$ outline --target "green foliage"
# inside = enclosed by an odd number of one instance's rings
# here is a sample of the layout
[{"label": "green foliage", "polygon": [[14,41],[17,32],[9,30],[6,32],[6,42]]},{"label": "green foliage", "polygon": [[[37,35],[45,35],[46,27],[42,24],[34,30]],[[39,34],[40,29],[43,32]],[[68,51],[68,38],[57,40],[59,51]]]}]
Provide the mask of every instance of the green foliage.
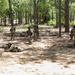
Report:
[{"label": "green foliage", "polygon": [[33,28],[33,24],[29,24],[25,26],[27,27],[25,28],[31,27],[29,28]]},{"label": "green foliage", "polygon": [[68,23],[71,25],[69,26],[73,26],[73,23],[72,22]]},{"label": "green foliage", "polygon": [[75,26],[75,20],[71,22],[70,21],[70,26]]},{"label": "green foliage", "polygon": [[[56,25],[56,13],[59,13],[57,12],[59,8],[59,0],[40,0],[35,0],[37,1],[36,4],[37,2],[38,12],[38,17],[40,18],[41,16],[42,22],[41,20],[42,25],[44,23],[43,18],[46,17],[47,19],[46,23],[47,21],[48,23],[48,25]],[[19,13],[23,15],[22,16],[24,19],[26,17],[25,13],[27,13],[27,14],[30,18],[30,13],[33,19],[34,13],[34,4],[33,0],[11,0],[12,2],[13,17],[15,18],[17,16],[15,15]],[[7,15],[8,18],[9,16],[9,10],[8,5],[9,7],[8,0],[0,0],[0,17],[3,17],[5,13],[6,16]],[[64,4],[65,0],[60,0],[62,1],[61,8],[61,16],[62,14],[61,19],[63,24],[65,20],[64,17],[65,12],[64,14],[65,2]],[[75,14],[75,1],[74,0],[70,0],[70,6],[69,4],[70,10],[70,14],[71,14]],[[21,27],[23,28],[27,27],[31,27],[32,29],[33,25],[32,24],[28,24],[28,25]],[[71,21],[70,25],[73,25]],[[49,19],[51,21],[48,21],[48,17]],[[71,17],[73,18],[74,15],[72,16]],[[55,1],[56,1],[56,5],[55,2]],[[53,21],[52,19],[53,17]]]},{"label": "green foliage", "polygon": [[50,20],[49,22],[48,20],[48,25],[50,25],[55,26],[56,24],[56,20]]},{"label": "green foliage", "polygon": [[0,16],[2,17],[5,11],[8,7],[8,0],[0,0]]}]

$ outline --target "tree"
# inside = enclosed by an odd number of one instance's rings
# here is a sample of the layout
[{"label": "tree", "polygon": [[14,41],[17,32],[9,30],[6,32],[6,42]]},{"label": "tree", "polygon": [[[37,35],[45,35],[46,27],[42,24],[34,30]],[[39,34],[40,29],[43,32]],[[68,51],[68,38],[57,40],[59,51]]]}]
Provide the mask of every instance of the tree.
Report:
[{"label": "tree", "polygon": [[39,37],[39,31],[37,21],[37,4],[36,0],[32,0],[34,1],[34,40],[37,40]]},{"label": "tree", "polygon": [[58,4],[56,3],[59,3],[55,0],[54,0],[55,4],[55,8],[56,14],[56,28],[57,28],[59,24],[58,25],[59,21],[58,22],[59,19],[58,8]]},{"label": "tree", "polygon": [[65,32],[69,32],[69,0],[65,0]]},{"label": "tree", "polygon": [[12,10],[11,4],[11,0],[8,0],[9,4],[9,14],[11,22],[11,40],[15,39],[14,38],[14,26],[13,21]]},{"label": "tree", "polygon": [[[4,16],[6,16],[5,12],[7,8],[8,10],[8,0],[0,0],[0,13],[1,23],[1,25],[3,21],[5,26],[6,23],[6,17]],[[3,18],[3,19],[2,20],[2,18]]]},{"label": "tree", "polygon": [[4,15],[5,11],[8,7],[8,0],[0,0],[0,16],[2,17]]},{"label": "tree", "polygon": [[15,12],[16,18],[18,18],[18,24],[22,24],[22,19],[25,7],[25,0],[20,1],[22,0],[15,0],[11,3],[13,4],[13,8]]},{"label": "tree", "polygon": [[61,37],[61,0],[59,0],[59,37]]}]

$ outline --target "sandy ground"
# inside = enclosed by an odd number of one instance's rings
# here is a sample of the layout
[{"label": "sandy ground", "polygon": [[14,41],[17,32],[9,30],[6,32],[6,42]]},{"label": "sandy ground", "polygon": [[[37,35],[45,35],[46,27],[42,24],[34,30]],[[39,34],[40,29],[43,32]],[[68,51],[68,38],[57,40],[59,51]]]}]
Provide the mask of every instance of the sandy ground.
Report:
[{"label": "sandy ground", "polygon": [[[32,42],[31,46],[30,44],[29,46],[26,41],[24,39],[16,40],[13,41],[15,45],[20,46],[25,48],[26,49],[22,52],[3,52],[1,57],[0,58],[0,75],[75,75],[75,48],[59,47],[60,45],[69,44],[67,43],[72,43],[72,41],[70,42],[68,42],[69,38],[69,35],[64,33],[62,37],[60,38],[57,36],[51,36],[45,35],[47,36],[41,36],[40,39],[39,39],[36,41]],[[6,40],[8,39],[4,36],[2,35],[4,34],[0,34],[1,38],[0,36],[0,44],[2,43],[13,42],[9,40]],[[0,50],[4,50],[2,49],[0,49]]]}]

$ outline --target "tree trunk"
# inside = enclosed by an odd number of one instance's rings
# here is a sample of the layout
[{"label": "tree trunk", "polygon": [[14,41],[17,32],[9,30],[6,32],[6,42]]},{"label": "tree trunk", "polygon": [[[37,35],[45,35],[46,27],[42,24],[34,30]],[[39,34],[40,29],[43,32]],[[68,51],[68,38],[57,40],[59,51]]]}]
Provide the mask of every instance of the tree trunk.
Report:
[{"label": "tree trunk", "polygon": [[59,37],[61,37],[61,0],[59,0]]},{"label": "tree trunk", "polygon": [[59,17],[58,6],[56,5],[58,5],[56,0],[53,1],[55,1],[55,5],[56,13],[56,26],[54,27],[58,28],[59,26]]},{"label": "tree trunk", "polygon": [[69,32],[69,0],[65,0],[65,32]]},{"label": "tree trunk", "polygon": [[5,27],[6,25],[6,16],[4,16],[3,20]]},{"label": "tree trunk", "polygon": [[41,24],[41,12],[39,15],[39,24]]},{"label": "tree trunk", "polygon": [[13,21],[12,10],[11,4],[11,0],[8,0],[9,4],[9,12],[11,23],[11,31],[12,29],[11,34],[11,40],[15,39],[14,38],[14,26]]},{"label": "tree trunk", "polygon": [[19,11],[18,13],[18,23],[21,24],[22,24],[22,15]]},{"label": "tree trunk", "polygon": [[25,12],[25,23],[26,25],[28,21],[27,20],[27,12]]},{"label": "tree trunk", "polygon": [[28,22],[27,22],[29,25],[30,21],[30,17],[29,12],[27,16],[28,16]]},{"label": "tree trunk", "polygon": [[37,18],[37,25],[38,23],[38,4],[36,8],[37,8],[36,14]]},{"label": "tree trunk", "polygon": [[58,8],[56,11],[56,27],[58,28],[59,23],[59,19]]},{"label": "tree trunk", "polygon": [[52,22],[54,18],[53,10],[52,8]]},{"label": "tree trunk", "polygon": [[2,17],[1,19],[1,26],[2,24]]},{"label": "tree trunk", "polygon": [[30,0],[30,14],[29,12],[30,18],[30,22],[32,25],[32,6],[31,8],[32,4],[32,0]]},{"label": "tree trunk", "polygon": [[30,22],[32,25],[32,16],[30,11]]},{"label": "tree trunk", "polygon": [[18,15],[16,11],[16,24],[15,22],[16,26],[18,24],[17,19]]},{"label": "tree trunk", "polygon": [[32,0],[34,1],[34,40],[37,40],[39,37],[39,30],[37,22],[37,5],[36,0]]}]

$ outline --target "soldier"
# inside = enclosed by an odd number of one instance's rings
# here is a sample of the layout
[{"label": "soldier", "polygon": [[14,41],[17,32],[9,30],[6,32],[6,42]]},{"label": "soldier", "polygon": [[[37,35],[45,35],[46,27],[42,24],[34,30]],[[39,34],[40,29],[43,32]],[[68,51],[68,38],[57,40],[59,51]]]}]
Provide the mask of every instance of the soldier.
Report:
[{"label": "soldier", "polygon": [[39,34],[38,27],[37,25],[34,25],[34,40],[37,40],[39,38]]},{"label": "soldier", "polygon": [[29,26],[27,32],[26,30],[27,35],[31,37],[32,36],[32,32]]},{"label": "soldier", "polygon": [[30,45],[31,43],[32,36],[32,32],[29,26],[27,31],[26,31],[29,43]]},{"label": "soldier", "polygon": [[14,39],[14,34],[16,30],[16,27],[12,27],[10,28],[11,36],[12,36],[11,39]]},{"label": "soldier", "polygon": [[75,26],[73,26],[72,30],[71,28],[70,40],[72,40],[74,38],[75,41]]},{"label": "soldier", "polygon": [[8,52],[12,44],[11,43],[7,43],[4,47],[5,52]]},{"label": "soldier", "polygon": [[24,50],[24,48],[16,46],[11,43],[7,43],[5,47],[4,46],[4,51],[7,52],[20,52]]}]

